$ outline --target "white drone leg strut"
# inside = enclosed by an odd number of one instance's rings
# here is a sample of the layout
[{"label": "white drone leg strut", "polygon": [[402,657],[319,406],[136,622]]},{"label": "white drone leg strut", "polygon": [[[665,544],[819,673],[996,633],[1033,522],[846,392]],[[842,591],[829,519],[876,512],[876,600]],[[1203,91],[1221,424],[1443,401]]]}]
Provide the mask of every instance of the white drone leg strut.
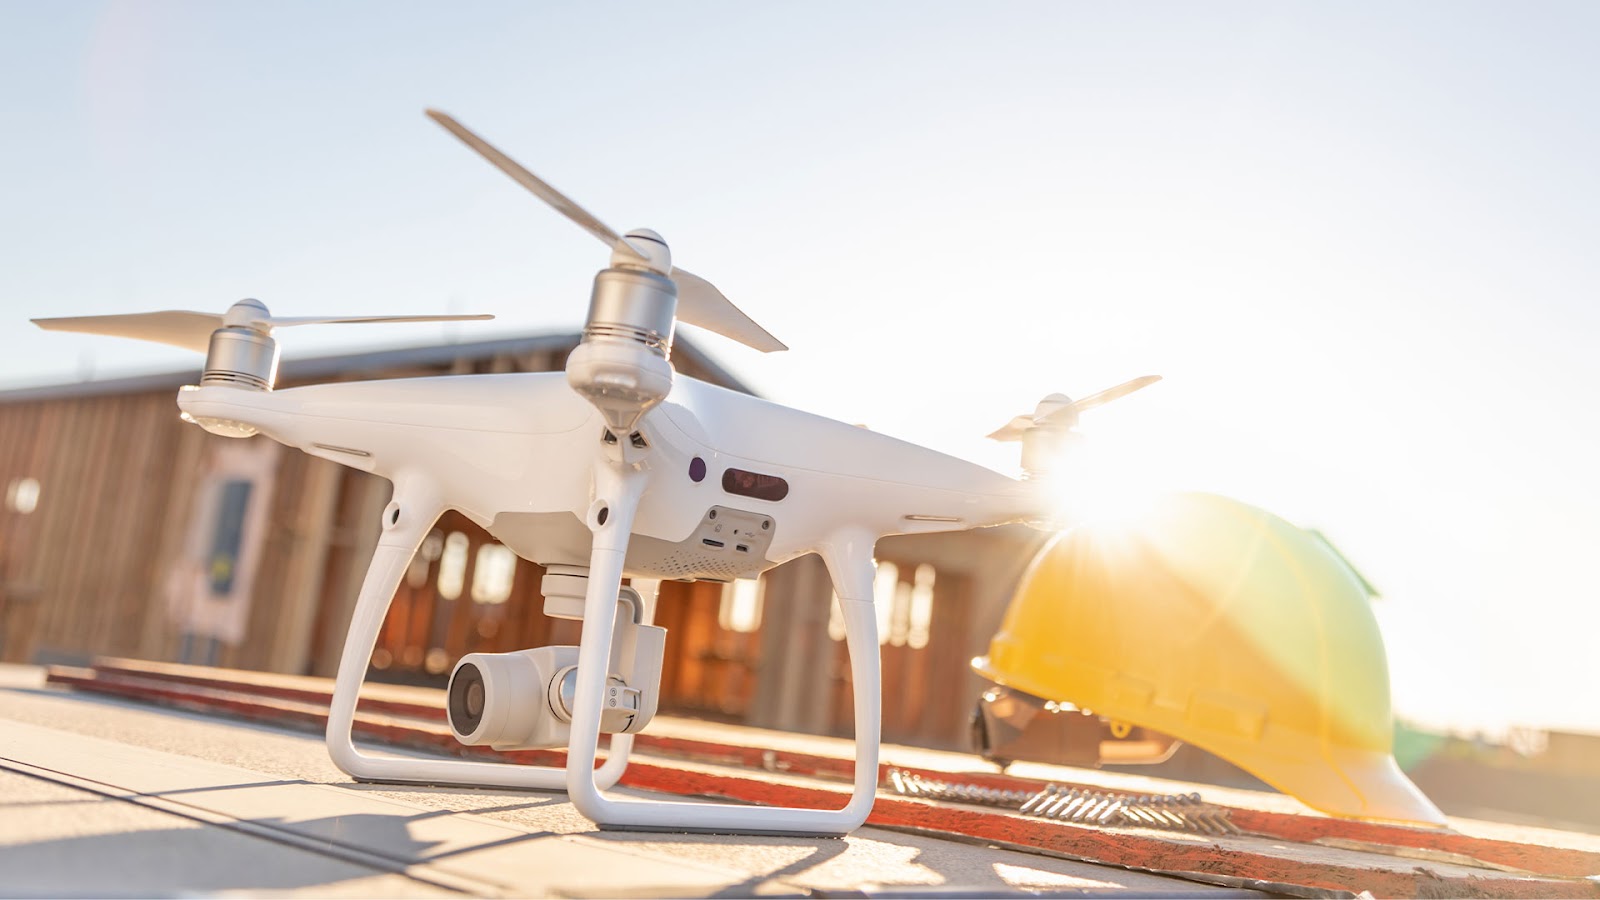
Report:
[{"label": "white drone leg strut", "polygon": [[[334,764],[357,780],[366,781],[567,791],[579,811],[602,827],[676,831],[843,835],[862,825],[870,812],[877,786],[880,727],[881,673],[872,590],[874,536],[864,531],[844,531],[820,548],[841,602],[854,681],[856,764],[853,792],[847,804],[838,810],[612,799],[602,793],[617,782],[626,767],[633,736],[614,734],[604,764],[597,768],[600,716],[605,698],[621,580],[633,519],[650,473],[616,461],[599,460],[595,469],[596,502],[588,517],[593,538],[566,768],[450,760],[433,760],[367,755],[353,746],[352,729],[359,690],[385,616],[414,553],[443,509],[432,486],[420,478],[397,478],[394,501],[384,510],[383,532],[359,595],[340,664],[329,714],[326,742]],[[654,596],[646,596],[646,608],[653,608]]]},{"label": "white drone leg strut", "polygon": [[587,523],[594,534],[573,706],[566,779],[567,791],[578,811],[604,828],[676,831],[843,835],[862,825],[870,812],[877,788],[880,721],[880,667],[872,589],[875,571],[872,559],[874,536],[863,531],[840,534],[821,550],[841,600],[854,679],[856,762],[853,794],[840,810],[661,801],[616,800],[602,795],[605,786],[594,768],[621,577],[634,515],[650,473],[602,458],[595,467],[596,500]]},{"label": "white drone leg strut", "polygon": [[[340,663],[329,711],[326,742],[332,760],[342,771],[360,781],[515,788],[560,791],[566,787],[566,772],[563,768],[454,760],[434,760],[368,755],[353,744],[352,727],[359,693],[379,632],[394,595],[415,552],[443,509],[430,485],[422,479],[397,479],[394,499],[383,513],[383,531],[358,597]],[[626,767],[633,736],[613,735],[605,763],[592,777],[606,788],[616,783]],[[615,614],[616,588],[614,584],[610,611]],[[592,766],[595,754],[586,755]]]}]

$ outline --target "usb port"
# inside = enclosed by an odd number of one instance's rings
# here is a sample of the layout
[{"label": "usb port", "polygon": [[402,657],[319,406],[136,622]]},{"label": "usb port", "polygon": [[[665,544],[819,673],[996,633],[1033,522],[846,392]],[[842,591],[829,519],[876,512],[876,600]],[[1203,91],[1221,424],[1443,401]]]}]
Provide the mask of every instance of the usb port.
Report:
[{"label": "usb port", "polygon": [[739,552],[749,552],[749,546],[742,544],[737,544],[735,549]]},{"label": "usb port", "polygon": [[726,545],[722,542],[710,538],[706,538],[702,540],[705,545],[717,548],[722,548]]}]

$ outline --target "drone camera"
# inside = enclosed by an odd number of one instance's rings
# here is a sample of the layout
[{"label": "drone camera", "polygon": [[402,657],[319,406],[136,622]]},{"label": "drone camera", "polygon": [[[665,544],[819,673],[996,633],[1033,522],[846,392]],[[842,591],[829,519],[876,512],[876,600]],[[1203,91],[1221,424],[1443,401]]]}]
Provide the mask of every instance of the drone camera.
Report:
[{"label": "drone camera", "polygon": [[447,713],[453,733],[465,745],[486,745],[499,749],[520,749],[559,746],[567,742],[568,726],[554,715],[547,700],[548,689],[560,671],[576,663],[579,649],[574,646],[554,646],[500,654],[473,653],[462,658],[451,675],[447,696]]},{"label": "drone camera", "polygon": [[[545,748],[567,744],[577,679],[578,646],[551,646],[506,653],[475,653],[464,656],[452,672],[447,693],[447,713],[453,733],[465,745],[489,745],[497,750]],[[619,609],[613,637],[614,649],[599,730],[606,733],[636,733],[652,719],[657,705],[666,629],[643,624],[643,600],[633,588],[625,586],[619,592]],[[582,618],[582,600],[587,578],[559,567],[552,567],[543,580],[547,612],[563,618]]]}]

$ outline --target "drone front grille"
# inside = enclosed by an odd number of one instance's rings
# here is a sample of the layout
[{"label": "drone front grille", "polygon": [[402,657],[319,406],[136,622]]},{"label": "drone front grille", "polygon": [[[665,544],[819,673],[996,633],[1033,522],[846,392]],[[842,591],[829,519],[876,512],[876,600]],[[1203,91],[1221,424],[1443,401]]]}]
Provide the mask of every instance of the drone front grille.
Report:
[{"label": "drone front grille", "polygon": [[667,579],[684,580],[702,579],[724,581],[754,577],[768,566],[766,554],[776,530],[776,521],[773,516],[717,505],[707,510],[698,528],[683,541],[671,542],[636,534],[630,544],[627,562],[627,569]]},{"label": "drone front grille", "polygon": [[720,580],[732,580],[740,576],[750,566],[737,564],[736,560],[685,550],[677,550],[652,560],[642,561],[639,567],[651,569],[663,578],[674,579],[691,579],[702,578]]},{"label": "drone front grille", "polygon": [[671,543],[636,535],[630,546],[627,568],[631,571],[671,580],[690,580],[701,579],[725,581],[752,576],[762,567],[759,553],[737,553],[730,547],[725,551],[701,550],[698,544]]}]

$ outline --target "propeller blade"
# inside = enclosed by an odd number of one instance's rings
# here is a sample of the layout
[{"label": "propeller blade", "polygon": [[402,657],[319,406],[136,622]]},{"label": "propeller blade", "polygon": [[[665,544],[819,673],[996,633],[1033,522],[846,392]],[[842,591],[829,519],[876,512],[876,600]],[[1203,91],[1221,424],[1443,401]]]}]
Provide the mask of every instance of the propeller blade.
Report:
[{"label": "propeller blade", "polygon": [[[225,315],[171,310],[158,312],[55,318],[36,318],[31,321],[45,330],[93,334],[136,339],[162,343],[204,353],[208,352],[212,334],[225,324]],[[457,315],[308,317],[275,317],[264,315],[249,319],[249,324],[276,327],[330,323],[376,323],[487,320],[495,318],[487,314]]]},{"label": "propeller blade", "polygon": [[566,196],[488,143],[447,114],[433,109],[426,109],[425,114],[435,121],[518,183],[530,191],[557,211],[611,248],[620,243],[641,259],[648,259],[645,254],[623,239],[620,235]]},{"label": "propeller blade", "polygon": [[1125,396],[1161,380],[1161,376],[1149,375],[1137,378],[1073,402],[1070,406],[1041,417],[1035,421],[1039,425],[1048,425],[1058,418],[1075,417],[1077,413],[1100,406]]},{"label": "propeller blade", "polygon": [[763,352],[784,351],[787,347],[739,309],[708,281],[685,270],[674,267],[671,274],[678,287],[677,319],[709,330]]},{"label": "propeller blade", "polygon": [[1161,376],[1149,375],[1134,379],[1076,401],[1070,401],[1064,394],[1052,394],[1041,401],[1033,415],[1016,416],[1003,427],[988,435],[990,439],[1001,441],[1012,441],[1021,440],[1024,434],[1035,428],[1046,427],[1061,429],[1069,429],[1076,425],[1079,413],[1108,403],[1161,380]]},{"label": "propeller blade", "polygon": [[1026,432],[1035,425],[1031,416],[1016,416],[1005,425],[988,435],[988,439],[999,441],[1019,441]]},{"label": "propeller blade", "polygon": [[265,323],[273,328],[312,324],[433,322],[490,320],[495,317],[490,314],[450,314],[446,315],[355,316],[332,317],[322,316],[296,317],[265,317],[253,320],[252,323]]},{"label": "propeller blade", "polygon": [[169,310],[143,313],[32,319],[35,324],[46,330],[92,334],[136,339],[166,344],[204,353],[208,351],[212,333],[223,325],[223,315],[189,311]]}]

